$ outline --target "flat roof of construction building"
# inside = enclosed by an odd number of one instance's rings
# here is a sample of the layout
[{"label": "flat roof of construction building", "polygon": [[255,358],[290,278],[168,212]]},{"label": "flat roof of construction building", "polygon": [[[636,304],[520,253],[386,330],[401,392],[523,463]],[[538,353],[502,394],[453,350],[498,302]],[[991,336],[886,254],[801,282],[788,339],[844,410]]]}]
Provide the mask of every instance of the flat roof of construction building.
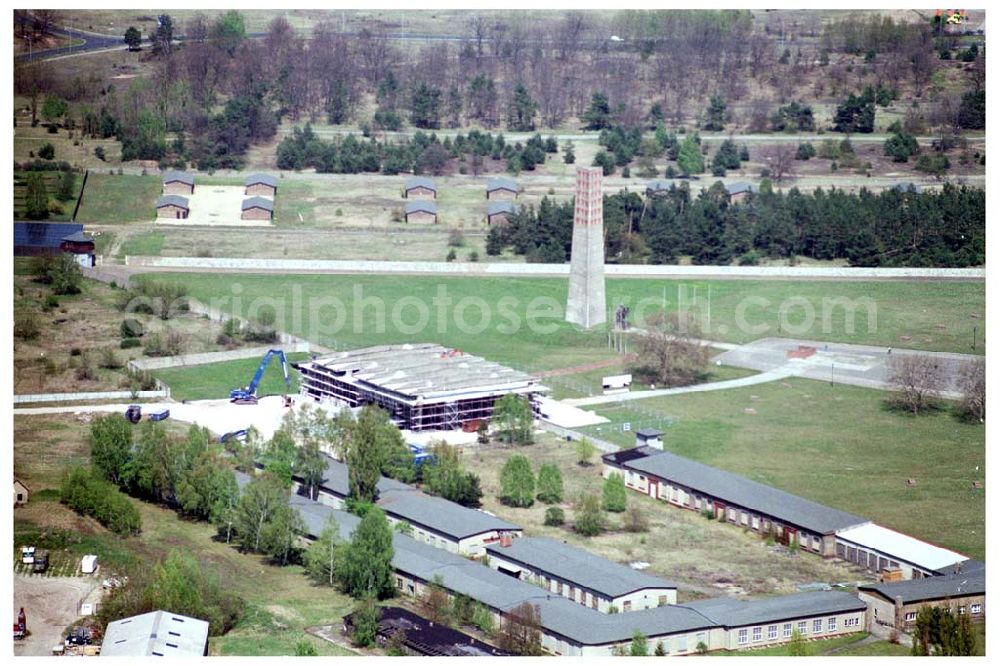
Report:
[{"label": "flat roof of construction building", "polygon": [[377,346],[337,353],[313,361],[312,365],[323,367],[344,381],[369,386],[419,401],[437,401],[441,399],[472,398],[500,393],[530,393],[547,391],[531,375],[461,351],[430,343]]},{"label": "flat roof of construction building", "polygon": [[934,571],[957,564],[969,558],[956,552],[920,540],[873,523],[847,529],[837,532],[837,538],[889,555],[894,559],[900,559],[929,571]]}]

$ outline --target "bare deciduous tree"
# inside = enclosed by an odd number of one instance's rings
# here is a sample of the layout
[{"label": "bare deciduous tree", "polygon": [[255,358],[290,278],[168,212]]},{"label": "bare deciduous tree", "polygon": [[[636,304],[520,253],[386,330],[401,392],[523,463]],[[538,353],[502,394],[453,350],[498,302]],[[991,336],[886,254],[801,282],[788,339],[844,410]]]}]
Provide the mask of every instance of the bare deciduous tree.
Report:
[{"label": "bare deciduous tree", "polygon": [[652,376],[659,383],[665,386],[680,386],[693,383],[704,374],[710,354],[709,348],[700,341],[701,330],[695,318],[672,313],[666,314],[659,312],[647,318],[643,325],[643,331],[637,338],[637,374]]},{"label": "bare deciduous tree", "polygon": [[780,183],[787,177],[791,176],[791,172],[795,162],[796,149],[791,143],[781,143],[767,146],[761,151],[763,160],[768,166],[772,180],[776,183]]},{"label": "bare deciduous tree", "polygon": [[501,627],[497,640],[498,647],[512,655],[523,656],[538,656],[542,655],[541,636],[541,612],[539,606],[524,602],[506,613],[502,618]]},{"label": "bare deciduous tree", "polygon": [[914,415],[934,408],[943,384],[943,370],[937,360],[927,355],[912,353],[891,355],[886,365],[888,383],[896,393],[889,399],[890,404],[910,412]]},{"label": "bare deciduous tree", "polygon": [[958,386],[962,392],[962,398],[959,405],[959,413],[966,419],[984,422],[986,414],[985,404],[986,390],[985,359],[981,358],[967,362],[962,368]]}]

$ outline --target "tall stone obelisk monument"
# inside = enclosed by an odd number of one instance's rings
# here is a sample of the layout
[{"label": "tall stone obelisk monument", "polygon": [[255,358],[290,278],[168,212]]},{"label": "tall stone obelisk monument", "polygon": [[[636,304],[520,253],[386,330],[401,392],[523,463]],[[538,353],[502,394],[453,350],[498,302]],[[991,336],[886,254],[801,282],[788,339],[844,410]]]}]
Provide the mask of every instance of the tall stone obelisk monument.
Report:
[{"label": "tall stone obelisk monument", "polygon": [[588,328],[604,324],[606,320],[602,182],[602,167],[578,167],[577,172],[569,288],[566,311],[566,321]]}]

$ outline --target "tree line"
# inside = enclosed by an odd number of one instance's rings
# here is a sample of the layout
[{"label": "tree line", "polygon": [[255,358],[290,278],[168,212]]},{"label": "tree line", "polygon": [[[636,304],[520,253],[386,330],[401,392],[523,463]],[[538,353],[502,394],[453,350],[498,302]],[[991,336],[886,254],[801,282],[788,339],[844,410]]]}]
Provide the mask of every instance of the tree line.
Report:
[{"label": "tree line", "polygon": [[319,173],[381,173],[387,175],[407,173],[442,175],[456,171],[476,176],[485,171],[496,170],[491,165],[498,162],[508,172],[534,171],[536,165],[545,163],[547,154],[558,152],[558,144],[554,136],[544,140],[538,133],[523,142],[508,143],[502,134],[493,135],[475,130],[440,140],[436,134],[417,131],[413,137],[379,141],[373,134],[362,140],[351,134],[325,141],[317,136],[308,122],[304,128],[294,127],[291,135],[282,140],[277,149],[276,164],[281,169],[315,168]]},{"label": "tree line", "polygon": [[[675,125],[690,122],[719,129],[738,119],[719,113],[715,99],[742,108],[740,122],[753,130],[777,108],[795,101],[799,81],[815,79],[813,96],[836,98],[869,87],[921,98],[929,87],[935,108],[949,107],[951,95],[937,94],[933,77],[946,64],[936,55],[943,47],[927,23],[898,21],[878,15],[850,16],[827,23],[822,35],[799,28],[800,40],[788,43],[765,19],[746,11],[614,12],[610,25],[590,12],[486,16],[475,12],[453,30],[469,39],[402,48],[384,26],[365,27],[359,34],[344,34],[336,21],[321,21],[307,33],[296,32],[282,16],[274,19],[261,39],[248,39],[241,13],[233,9],[212,19],[197,15],[181,26],[162,14],[150,36],[152,76],[133,79],[123,87],[80,76],[64,81],[49,63],[17,65],[16,92],[31,96],[33,110],[41,93],[71,101],[77,107],[61,115],[83,118],[87,134],[121,139],[125,158],[163,160],[170,164],[193,162],[206,169],[241,166],[247,146],[271,139],[280,121],[317,120],[393,131],[407,123],[417,129],[505,126],[512,131],[534,131],[537,126],[559,127],[577,117],[587,122],[588,102],[596,92],[604,96],[615,122],[629,128],[640,127],[651,105]],[[984,55],[977,49],[963,66],[963,76],[978,92],[984,85]],[[141,48],[138,29],[128,30],[129,48]],[[609,26],[619,39],[609,40]]]},{"label": "tree line", "polygon": [[[804,192],[795,187],[785,192],[775,191],[765,179],[760,190],[741,201],[732,203],[721,181],[693,196],[688,183],[674,184],[664,194],[648,197],[625,191],[604,197],[605,252],[609,262],[670,264],[687,255],[693,263],[708,265],[753,265],[766,258],[792,259],[799,256],[823,260],[845,260],[853,266],[922,266],[957,267],[982,265],[985,260],[985,190],[945,183],[940,191],[886,190],[876,193],[864,188],[856,194],[833,188]],[[572,238],[573,202],[558,203],[546,197],[537,206],[524,206],[509,218],[509,224],[492,226],[488,234],[486,252],[495,256],[509,249],[530,261],[562,263],[568,260]]]}]

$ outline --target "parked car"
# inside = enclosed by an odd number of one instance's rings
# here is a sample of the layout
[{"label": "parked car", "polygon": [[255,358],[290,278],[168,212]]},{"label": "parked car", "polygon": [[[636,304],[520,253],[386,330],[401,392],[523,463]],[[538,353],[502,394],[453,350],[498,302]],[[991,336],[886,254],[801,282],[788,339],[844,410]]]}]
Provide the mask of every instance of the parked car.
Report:
[{"label": "parked car", "polygon": [[78,626],[73,629],[66,639],[66,644],[78,646],[87,645],[91,644],[93,639],[91,630],[84,626]]},{"label": "parked car", "polygon": [[34,546],[23,546],[21,550],[21,560],[23,564],[28,564],[30,565],[34,563],[35,550],[36,550]]},{"label": "parked car", "polygon": [[48,570],[49,558],[47,551],[37,551],[35,554],[33,564],[33,571],[37,573],[43,573]]},{"label": "parked car", "polygon": [[152,421],[161,421],[166,419],[169,417],[170,413],[168,409],[161,409],[148,414],[148,419]]}]

